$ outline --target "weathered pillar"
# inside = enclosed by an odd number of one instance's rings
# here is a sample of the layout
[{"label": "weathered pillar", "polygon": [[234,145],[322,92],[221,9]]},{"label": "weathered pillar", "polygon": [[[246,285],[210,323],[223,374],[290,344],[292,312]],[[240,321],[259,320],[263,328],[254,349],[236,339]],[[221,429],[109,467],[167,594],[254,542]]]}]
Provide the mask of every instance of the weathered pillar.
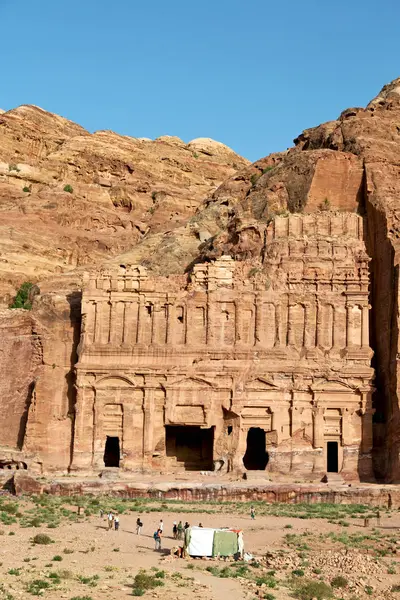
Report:
[{"label": "weathered pillar", "polygon": [[216,321],[215,314],[215,303],[212,295],[208,293],[207,312],[207,344],[213,346],[215,342],[217,331],[216,333],[215,322]]},{"label": "weathered pillar", "polygon": [[324,444],[324,419],[323,415],[325,410],[321,407],[316,406],[313,410],[313,444],[314,448],[322,448]]},{"label": "weathered pillar", "polygon": [[146,388],[144,391],[144,417],[143,440],[144,458],[144,462],[149,463],[151,462],[151,458],[152,456],[154,443],[153,442],[153,423],[154,417],[155,401],[154,394],[155,390]]},{"label": "weathered pillar", "polygon": [[93,453],[92,455],[93,439],[93,414],[94,394],[93,390],[84,390],[78,386],[77,391],[75,413],[74,438],[73,455],[71,470],[90,470],[92,467]]},{"label": "weathered pillar", "polygon": [[97,301],[95,303],[95,319],[94,338],[94,342],[97,343],[101,343],[101,339],[102,313],[103,302]]},{"label": "weathered pillar", "polygon": [[256,346],[263,346],[263,333],[262,329],[263,325],[263,307],[261,299],[258,295],[255,301],[255,342]]},{"label": "weathered pillar", "polygon": [[278,303],[275,306],[275,347],[277,348],[281,347],[282,343],[281,322],[281,305],[282,304]]},{"label": "weathered pillar", "polygon": [[277,406],[271,412],[271,430],[276,432],[277,445],[282,441],[283,412],[282,407]]},{"label": "weathered pillar", "polygon": [[341,410],[342,418],[342,446],[350,446],[353,442],[353,438],[351,428],[351,418],[354,411],[351,408],[347,407]]},{"label": "weathered pillar", "polygon": [[288,333],[287,341],[289,346],[294,346],[296,342],[295,337],[295,332],[294,323],[295,325],[294,311],[296,304],[294,303],[289,299],[288,310],[288,317],[287,321]]},{"label": "weathered pillar", "polygon": [[307,349],[314,348],[315,346],[315,329],[314,325],[315,321],[315,307],[309,303],[305,303],[305,312],[304,335],[304,344]]},{"label": "weathered pillar", "polygon": [[346,307],[346,347],[348,348],[354,346],[353,339],[352,315],[352,309],[353,307],[349,304],[347,302]]},{"label": "weathered pillar", "polygon": [[363,305],[362,308],[362,347],[369,347],[369,306],[367,305]]},{"label": "weathered pillar", "polygon": [[117,321],[117,304],[119,304],[115,301],[110,301],[110,316],[109,335],[108,339],[111,344],[115,345],[117,341],[117,330],[118,326]]}]

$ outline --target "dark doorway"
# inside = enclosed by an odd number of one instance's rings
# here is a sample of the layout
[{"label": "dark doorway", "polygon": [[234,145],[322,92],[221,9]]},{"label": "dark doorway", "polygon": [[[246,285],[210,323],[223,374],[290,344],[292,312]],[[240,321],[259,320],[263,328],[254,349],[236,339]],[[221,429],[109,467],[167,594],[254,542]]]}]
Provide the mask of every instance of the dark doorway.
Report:
[{"label": "dark doorway", "polygon": [[243,458],[244,467],[248,470],[265,470],[268,463],[269,457],[266,451],[266,434],[264,430],[260,428],[249,428],[247,436],[247,443],[246,452]]},{"label": "dark doorway", "polygon": [[113,437],[107,436],[106,441],[104,456],[104,461],[105,467],[119,467],[120,459],[120,446],[118,437]]},{"label": "dark doorway", "polygon": [[338,473],[338,442],[334,441],[327,441],[327,472]]},{"label": "dark doorway", "polygon": [[166,426],[166,451],[167,457],[175,457],[177,462],[182,463],[185,469],[189,471],[204,470],[211,470],[213,467],[213,452],[214,428],[205,429],[195,426]]}]

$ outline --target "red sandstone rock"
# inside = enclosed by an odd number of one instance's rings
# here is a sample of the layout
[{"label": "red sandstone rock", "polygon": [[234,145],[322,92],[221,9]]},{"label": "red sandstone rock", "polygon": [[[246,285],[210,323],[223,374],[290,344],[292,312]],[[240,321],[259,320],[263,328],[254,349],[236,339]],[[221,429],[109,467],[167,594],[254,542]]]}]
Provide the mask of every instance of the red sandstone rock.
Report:
[{"label": "red sandstone rock", "polygon": [[[30,148],[15,147],[24,159],[40,161],[19,170],[3,168],[4,198],[13,198],[8,219],[4,212],[4,229],[16,250],[5,271],[22,260],[26,233],[34,226],[39,237],[32,242],[40,246],[41,223],[50,223],[40,202],[57,200],[57,228],[51,231],[72,235],[77,209],[82,206],[84,229],[96,228],[96,236],[81,233],[72,251],[68,236],[71,275],[41,282],[42,297],[35,299],[35,318],[42,327],[43,363],[34,403],[30,408],[24,448],[43,457],[44,469],[66,470],[73,449],[73,467],[98,472],[104,451],[105,436],[122,438],[126,421],[127,462],[133,468],[173,469],[165,445],[164,426],[214,426],[217,433],[212,451],[217,465],[240,464],[249,423],[259,418],[266,437],[266,446],[278,472],[322,474],[326,466],[327,441],[337,440],[343,477],[371,477],[372,413],[376,410],[374,462],[379,475],[389,480],[400,480],[400,413],[397,388],[399,221],[398,211],[400,143],[399,139],[400,98],[396,79],[365,109],[347,109],[337,120],[303,132],[288,152],[270,156],[236,173],[212,193],[199,184],[205,202],[192,217],[195,202],[166,232],[170,212],[131,221],[131,213],[115,211],[141,198],[140,215],[162,202],[170,202],[164,186],[157,186],[168,164],[168,177],[177,176],[185,186],[185,169],[200,159],[193,157],[177,165],[181,142],[175,139],[154,141],[152,164],[157,164],[150,188],[135,179],[138,166],[130,162],[133,151],[140,160],[144,143],[103,132],[92,136],[61,120],[42,149],[35,136],[35,126],[48,130],[47,119],[35,113],[28,135]],[[79,334],[79,300],[76,311],[69,311],[65,297],[82,273],[73,267],[107,257],[100,284],[85,289],[76,399],[72,371]],[[27,207],[29,228],[10,228],[16,219],[15,188],[29,171],[33,183],[42,186]],[[216,277],[201,263],[188,287],[182,273],[197,264],[228,255],[237,260],[231,288],[226,282],[226,268]],[[150,278],[144,287],[127,289],[118,273],[119,265],[139,265],[137,280],[142,277],[141,267],[148,266]],[[5,160],[12,160],[14,130],[22,125],[18,114],[7,121],[7,114],[0,117],[0,138],[4,135]],[[39,273],[55,273],[53,245],[44,259],[53,265],[36,265]],[[376,391],[371,404],[371,346],[375,353]],[[78,191],[76,200],[59,187],[68,177]],[[129,313],[132,304],[138,306],[138,323],[126,329]],[[224,440],[221,414],[232,429],[233,443]],[[198,139],[195,152],[210,156],[209,142]],[[368,340],[368,283],[370,279],[371,336]],[[86,208],[96,192],[97,218]],[[214,152],[220,173],[219,146]],[[125,342],[125,329],[133,338]],[[119,231],[127,224],[126,237]]]}]

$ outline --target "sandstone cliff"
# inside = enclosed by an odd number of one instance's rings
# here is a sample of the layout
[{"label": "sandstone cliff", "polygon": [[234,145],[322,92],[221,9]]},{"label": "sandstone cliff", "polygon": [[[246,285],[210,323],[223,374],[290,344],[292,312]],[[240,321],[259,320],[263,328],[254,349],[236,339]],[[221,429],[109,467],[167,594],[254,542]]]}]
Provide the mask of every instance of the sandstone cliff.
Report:
[{"label": "sandstone cliff", "polygon": [[[397,368],[399,312],[398,308],[399,234],[400,156],[400,78],[384,87],[366,108],[349,108],[335,120],[300,133],[289,151],[271,155],[249,165],[226,148],[204,139],[185,145],[175,137],[149,142],[101,132],[92,135],[73,124],[32,107],[23,107],[0,116],[0,158],[3,162],[1,195],[3,207],[1,237],[3,294],[10,293],[21,277],[33,276],[40,284],[42,296],[36,299],[32,316],[48,328],[39,338],[45,340],[39,366],[40,382],[35,388],[36,409],[26,432],[26,450],[45,454],[53,444],[57,457],[55,467],[66,468],[69,460],[56,438],[67,441],[72,429],[67,417],[73,407],[73,384],[71,370],[79,332],[79,279],[86,264],[143,264],[157,274],[184,273],[194,263],[228,254],[243,263],[243,277],[255,268],[266,274],[266,226],[277,214],[294,213],[353,211],[365,216],[365,242],[371,261],[371,326],[376,378],[374,438],[376,474],[385,480],[400,481],[400,418]],[[32,375],[28,375],[22,397],[11,401],[21,407]],[[74,194],[63,191],[66,185],[72,185]],[[6,357],[12,369],[11,349]],[[10,385],[10,397],[17,393]]]},{"label": "sandstone cliff", "polygon": [[220,183],[248,163],[222,143],[202,138],[186,144],[177,137],[163,136],[154,141],[137,139],[103,130],[92,134],[78,125],[34,106],[21,106],[0,115],[0,300],[6,305],[20,283],[27,280],[37,282],[55,274],[62,274],[82,265],[93,264],[129,249],[149,233],[171,230],[191,216],[204,198],[217,188]]}]

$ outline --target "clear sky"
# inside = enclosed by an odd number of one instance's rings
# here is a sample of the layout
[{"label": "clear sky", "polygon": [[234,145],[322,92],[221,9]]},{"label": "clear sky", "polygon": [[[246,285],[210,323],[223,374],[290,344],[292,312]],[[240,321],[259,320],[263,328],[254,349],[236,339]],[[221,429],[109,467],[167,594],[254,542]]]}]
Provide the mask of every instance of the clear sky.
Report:
[{"label": "clear sky", "polygon": [[196,137],[210,137],[223,142],[253,161],[272,152],[286,149],[303,129],[337,117],[344,107],[365,105],[384,84],[400,75],[400,0],[388,0],[377,4],[375,0],[94,0],[0,0],[0,107],[7,110],[21,104],[35,104],[79,123],[89,130],[110,129],[126,135],[154,138],[163,134],[177,135],[187,142]]}]

